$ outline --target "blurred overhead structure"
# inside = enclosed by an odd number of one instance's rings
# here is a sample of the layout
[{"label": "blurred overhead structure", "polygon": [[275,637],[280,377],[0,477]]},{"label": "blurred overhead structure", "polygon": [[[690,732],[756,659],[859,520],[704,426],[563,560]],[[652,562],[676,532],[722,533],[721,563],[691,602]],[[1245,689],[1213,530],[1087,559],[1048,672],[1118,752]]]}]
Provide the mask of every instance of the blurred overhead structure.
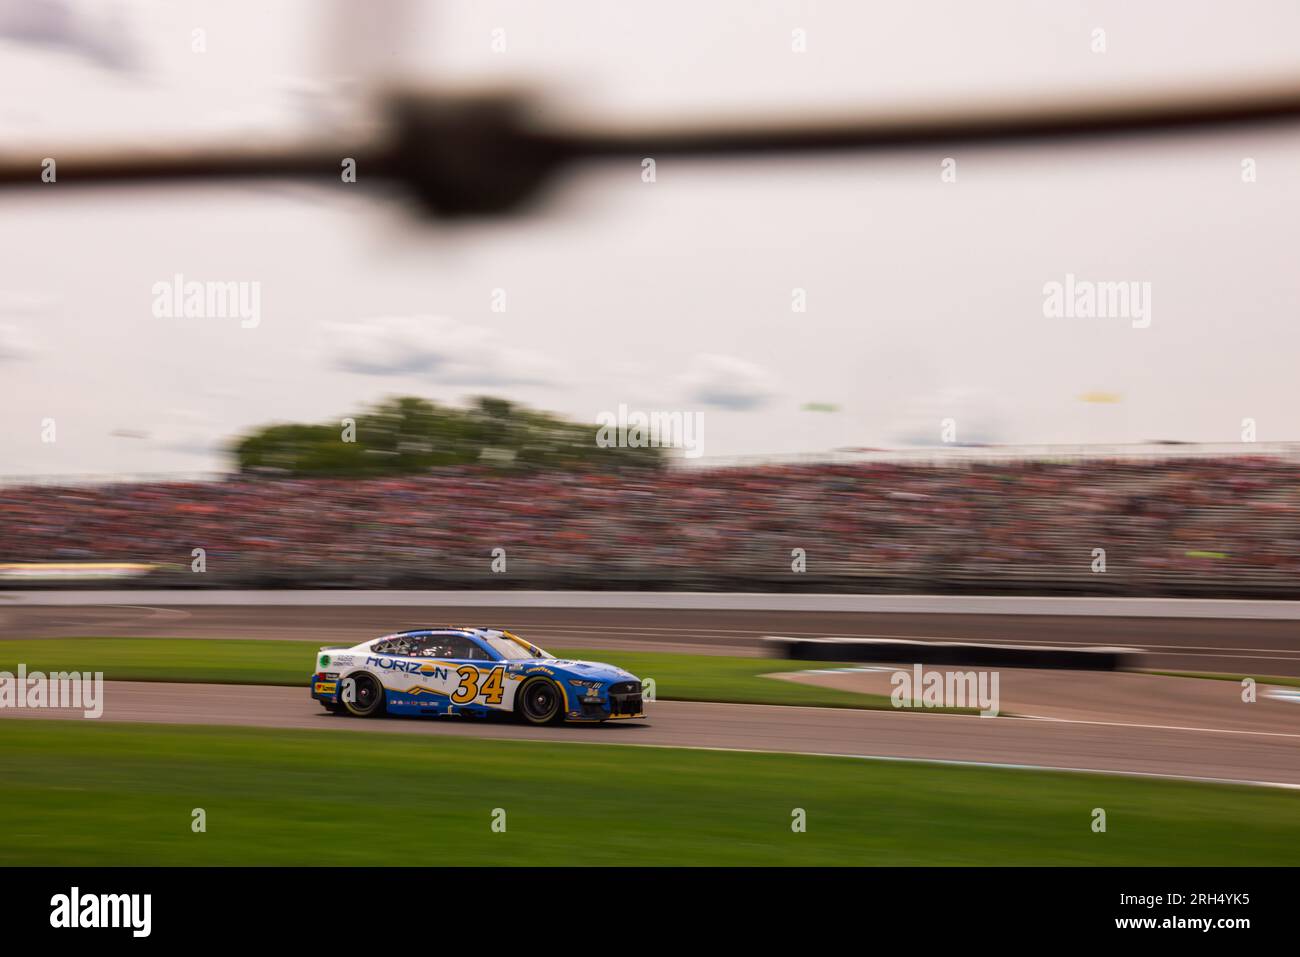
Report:
[{"label": "blurred overhead structure", "polygon": [[[60,186],[220,179],[289,178],[339,182],[343,157],[356,158],[359,182],[392,181],[409,192],[428,212],[445,217],[512,213],[526,206],[558,169],[583,160],[684,157],[701,158],[929,148],[951,149],[964,145],[1048,144],[1065,140],[1211,131],[1300,121],[1300,79],[1266,86],[1061,98],[1032,98],[1006,103],[899,110],[889,114],[808,116],[696,122],[675,127],[594,126],[563,119],[521,91],[450,94],[400,94],[386,98],[384,132],[361,143],[332,138],[266,148],[241,143],[222,150],[185,149],[55,155]],[[0,150],[0,187],[42,187],[42,156]]]}]

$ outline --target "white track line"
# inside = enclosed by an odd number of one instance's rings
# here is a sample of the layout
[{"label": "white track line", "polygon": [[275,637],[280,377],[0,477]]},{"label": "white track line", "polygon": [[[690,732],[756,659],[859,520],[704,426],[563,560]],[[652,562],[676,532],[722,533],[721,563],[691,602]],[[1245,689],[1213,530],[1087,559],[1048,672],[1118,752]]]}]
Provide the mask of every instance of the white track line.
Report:
[{"label": "white track line", "polygon": [[1024,719],[1059,723],[1134,728],[1140,729],[1260,736],[1290,738],[1300,738],[1300,733],[1284,732],[1276,732],[1242,729],[1226,729],[1186,726],[1171,726],[1126,722],[1107,721],[1086,719],[1069,719],[1056,717],[1026,714],[1017,711],[1015,716]]}]

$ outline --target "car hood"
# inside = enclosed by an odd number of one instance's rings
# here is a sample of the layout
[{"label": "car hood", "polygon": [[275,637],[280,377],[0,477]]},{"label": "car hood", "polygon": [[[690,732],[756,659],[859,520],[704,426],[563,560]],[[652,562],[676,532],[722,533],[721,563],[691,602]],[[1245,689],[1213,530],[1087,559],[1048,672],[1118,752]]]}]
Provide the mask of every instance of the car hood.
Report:
[{"label": "car hood", "polygon": [[538,666],[552,669],[573,678],[598,681],[640,681],[637,677],[624,669],[605,663],[563,659],[548,658],[531,660],[525,664],[525,669]]}]

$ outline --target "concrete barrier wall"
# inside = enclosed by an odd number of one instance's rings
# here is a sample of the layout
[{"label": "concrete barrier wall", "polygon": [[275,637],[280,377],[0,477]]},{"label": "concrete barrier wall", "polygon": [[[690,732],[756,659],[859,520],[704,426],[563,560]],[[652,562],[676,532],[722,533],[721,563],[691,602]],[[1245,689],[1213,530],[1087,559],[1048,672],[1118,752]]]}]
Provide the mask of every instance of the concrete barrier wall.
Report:
[{"label": "concrete barrier wall", "polygon": [[844,640],[770,637],[767,641],[781,657],[802,661],[851,662],[907,665],[922,664],[938,664],[961,667],[1099,670],[1111,671],[1139,668],[1141,664],[1139,653],[1130,649],[1032,646],[963,642],[927,642],[891,639]]},{"label": "concrete barrier wall", "polygon": [[98,590],[16,591],[0,591],[0,605],[92,606],[97,605],[166,606],[346,606],[500,608],[652,609],[840,612],[853,613],[954,614],[1300,620],[1300,602],[1251,600],[997,597],[953,596],[662,592],[491,591],[293,590],[257,591],[195,590]]}]

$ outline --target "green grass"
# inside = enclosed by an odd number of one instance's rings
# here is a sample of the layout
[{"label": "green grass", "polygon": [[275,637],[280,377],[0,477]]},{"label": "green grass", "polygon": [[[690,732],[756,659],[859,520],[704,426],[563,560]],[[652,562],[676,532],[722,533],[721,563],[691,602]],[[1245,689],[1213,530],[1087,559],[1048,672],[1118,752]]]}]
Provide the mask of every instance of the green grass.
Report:
[{"label": "green grass", "polygon": [[[292,640],[126,638],[71,638],[0,641],[0,670],[14,672],[21,661],[31,670],[103,671],[106,680],[159,681],[304,686],[310,674],[319,642]],[[657,699],[860,708],[891,708],[888,696],[859,694],[762,677],[769,673],[835,665],[785,660],[612,650],[549,649],[556,656],[604,661],[621,666],[642,678],[654,678]]]},{"label": "green grass", "polygon": [[[279,731],[0,719],[0,820],[4,820],[0,865],[232,865],[236,864],[537,865],[623,864],[752,865],[1299,865],[1300,807],[1295,793],[1279,790],[1083,775],[796,756],[614,746],[515,742],[347,731]],[[1091,831],[1092,811],[1100,806],[1108,814],[1105,834]],[[790,830],[794,808],[806,810],[807,833]],[[506,833],[489,828],[494,807],[506,810]],[[206,810],[206,833],[191,831],[193,808]]]},{"label": "green grass", "polygon": [[1147,673],[1166,676],[1230,681],[1239,683],[1249,676],[1258,684],[1279,686],[1300,687],[1300,677],[1280,676],[1239,675],[1215,673],[1163,671],[1151,671]]}]

